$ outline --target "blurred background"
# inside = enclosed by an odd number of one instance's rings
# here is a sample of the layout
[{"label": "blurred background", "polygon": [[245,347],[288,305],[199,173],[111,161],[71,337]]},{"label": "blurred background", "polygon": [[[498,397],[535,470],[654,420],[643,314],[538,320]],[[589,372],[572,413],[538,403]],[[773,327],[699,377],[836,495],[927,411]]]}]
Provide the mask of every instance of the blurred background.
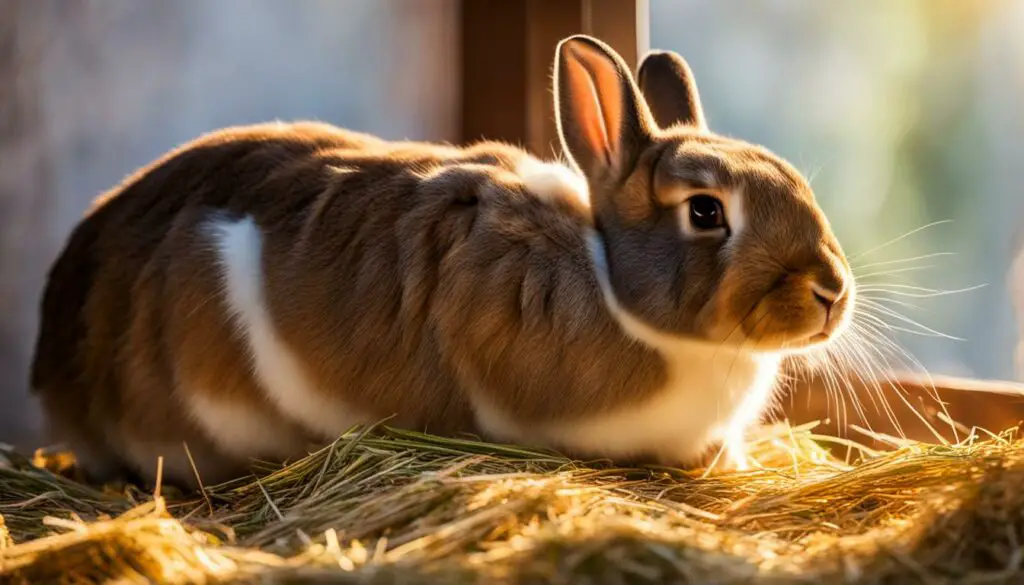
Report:
[{"label": "blurred background", "polygon": [[[884,305],[937,332],[964,339],[952,341],[886,314],[886,320],[918,333],[890,331],[925,367],[938,373],[1015,379],[1014,350],[1020,336],[1007,279],[1024,221],[1024,2],[1005,0],[652,0],[638,3],[640,44],[681,52],[695,71],[710,124],[715,131],[765,144],[807,173],[847,252],[854,257],[866,284],[905,304]],[[498,67],[511,49],[502,15],[514,0],[70,0],[0,0],[0,441],[29,441],[39,420],[27,389],[27,373],[36,330],[39,297],[49,265],[90,200],[139,166],[200,133],[228,125],[279,119],[316,119],[393,138],[459,141],[477,137],[465,121],[484,102],[500,117],[507,107],[499,99],[527,97],[500,88],[524,76],[547,83],[547,72]],[[544,28],[546,12],[568,0],[519,1],[535,24],[514,49],[529,53],[533,31]],[[468,7],[500,24],[486,35],[465,20]],[[493,70],[490,90],[466,71]],[[581,14],[591,20],[602,0],[584,1]],[[479,49],[465,43],[473,35],[496,39]],[[530,62],[550,62],[547,45]],[[939,296],[926,291],[974,290]]]}]

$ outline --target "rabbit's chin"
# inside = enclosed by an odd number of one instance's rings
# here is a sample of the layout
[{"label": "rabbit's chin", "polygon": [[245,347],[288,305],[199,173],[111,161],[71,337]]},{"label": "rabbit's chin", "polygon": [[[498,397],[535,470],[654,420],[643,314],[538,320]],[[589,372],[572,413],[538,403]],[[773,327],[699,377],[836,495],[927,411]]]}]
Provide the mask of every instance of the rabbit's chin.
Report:
[{"label": "rabbit's chin", "polygon": [[768,351],[775,351],[785,354],[802,354],[821,351],[825,350],[846,332],[848,324],[844,322],[809,334],[795,335],[789,337],[783,336],[765,343],[759,344],[759,348],[768,348]]},{"label": "rabbit's chin", "polygon": [[726,339],[720,336],[709,335],[708,339],[714,343],[731,347],[738,351],[753,353],[789,355],[820,351],[824,350],[845,333],[847,325],[843,323],[836,327],[823,329],[812,327],[807,327],[794,330],[773,331],[759,336],[751,335],[738,335],[734,333]]}]

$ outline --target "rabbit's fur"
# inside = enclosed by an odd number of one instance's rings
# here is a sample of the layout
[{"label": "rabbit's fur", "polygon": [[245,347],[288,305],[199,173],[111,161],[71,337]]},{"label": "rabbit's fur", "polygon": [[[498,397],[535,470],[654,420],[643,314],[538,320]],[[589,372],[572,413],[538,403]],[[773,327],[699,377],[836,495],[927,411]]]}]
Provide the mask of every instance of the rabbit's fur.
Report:
[{"label": "rabbit's fur", "polygon": [[[194,484],[185,443],[204,482],[219,481],[244,473],[249,458],[288,459],[359,424],[391,416],[390,424],[438,433],[478,432],[489,438],[558,448],[579,456],[652,457],[672,465],[693,462],[712,444],[757,419],[770,402],[781,360],[788,354],[824,342],[842,330],[854,301],[848,265],[803,177],[765,149],[708,132],[689,70],[678,55],[654,52],[640,66],[639,87],[618,55],[596,39],[576,35],[559,44],[555,61],[556,111],[568,165],[541,161],[512,146],[486,142],[463,148],[435,144],[390,142],[316,123],[270,124],[220,130],[185,145],[130,176],[98,200],[74,231],[49,276],[32,376],[56,439],[70,443],[87,473],[99,480],[130,471],[151,479],[162,454],[166,480]],[[707,232],[693,228],[689,197],[702,192],[720,200],[728,225]]]}]

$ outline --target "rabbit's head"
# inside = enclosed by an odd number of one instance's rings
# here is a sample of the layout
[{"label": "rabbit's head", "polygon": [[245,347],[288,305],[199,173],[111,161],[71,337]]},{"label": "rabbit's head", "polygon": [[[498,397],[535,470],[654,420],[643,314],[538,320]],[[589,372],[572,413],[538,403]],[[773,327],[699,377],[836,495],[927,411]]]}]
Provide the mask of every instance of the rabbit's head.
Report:
[{"label": "rabbit's head", "polygon": [[853,309],[854,286],[848,262],[808,184],[795,168],[764,148],[714,134],[707,129],[698,94],[688,66],[679,56],[668,52],[651,53],[642,61],[636,82],[621,57],[599,40],[580,35],[567,38],[558,45],[555,64],[556,114],[563,151],[587,180],[595,229],[592,243],[607,297],[622,311],[654,331],[763,351],[797,351],[826,343],[843,330]]}]

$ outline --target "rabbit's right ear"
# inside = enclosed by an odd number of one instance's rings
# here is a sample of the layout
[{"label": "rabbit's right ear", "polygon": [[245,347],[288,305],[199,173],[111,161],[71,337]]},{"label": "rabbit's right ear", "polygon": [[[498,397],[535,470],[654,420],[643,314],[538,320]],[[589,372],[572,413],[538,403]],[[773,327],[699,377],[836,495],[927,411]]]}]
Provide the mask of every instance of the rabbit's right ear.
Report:
[{"label": "rabbit's right ear", "polygon": [[630,172],[643,149],[650,141],[656,125],[623,59],[612,49],[601,41],[585,35],[575,35],[561,41],[557,47],[554,71],[556,121],[563,149],[591,183],[618,180]]},{"label": "rabbit's right ear", "polygon": [[638,83],[655,119],[661,128],[682,125],[705,131],[707,127],[695,79],[688,65],[680,55],[669,51],[655,51],[650,53],[642,60],[637,75]]}]

